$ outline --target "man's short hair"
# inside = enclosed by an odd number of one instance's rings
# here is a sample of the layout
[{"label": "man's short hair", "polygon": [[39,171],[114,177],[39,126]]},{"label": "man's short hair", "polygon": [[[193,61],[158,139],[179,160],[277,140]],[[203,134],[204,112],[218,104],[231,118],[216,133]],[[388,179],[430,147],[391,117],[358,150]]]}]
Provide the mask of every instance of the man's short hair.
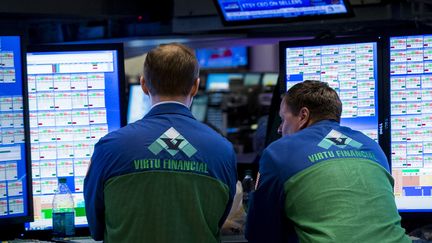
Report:
[{"label": "man's short hair", "polygon": [[146,80],[146,84],[149,90],[152,95],[171,96],[184,96],[188,95],[195,81],[199,76],[199,65],[193,50],[179,43],[162,44],[151,50],[147,55],[144,64],[144,79]]},{"label": "man's short hair", "polygon": [[307,80],[306,81],[296,84],[288,90],[284,96],[283,101],[294,115],[298,115],[301,108],[305,107],[309,109],[312,120],[318,121],[328,119],[334,120],[340,123],[340,119],[342,111],[342,104],[336,91],[330,87],[327,83],[319,81]]}]

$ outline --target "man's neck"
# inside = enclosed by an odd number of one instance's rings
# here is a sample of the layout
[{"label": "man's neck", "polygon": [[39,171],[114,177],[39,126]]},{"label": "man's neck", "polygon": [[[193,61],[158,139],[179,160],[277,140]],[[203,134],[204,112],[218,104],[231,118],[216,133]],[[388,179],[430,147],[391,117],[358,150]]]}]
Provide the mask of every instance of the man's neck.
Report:
[{"label": "man's neck", "polygon": [[151,96],[152,106],[153,106],[161,102],[170,102],[168,101],[178,102],[183,104],[188,107],[190,107],[192,101],[191,97],[187,96],[177,96],[173,97],[161,96]]}]

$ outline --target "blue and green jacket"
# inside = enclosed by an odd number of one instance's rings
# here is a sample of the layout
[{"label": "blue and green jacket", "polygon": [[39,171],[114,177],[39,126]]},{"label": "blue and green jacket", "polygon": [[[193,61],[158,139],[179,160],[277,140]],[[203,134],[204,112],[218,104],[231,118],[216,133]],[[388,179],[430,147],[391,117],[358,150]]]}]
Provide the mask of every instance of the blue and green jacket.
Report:
[{"label": "blue and green jacket", "polygon": [[256,190],[253,195],[248,214],[246,236],[250,243],[307,242],[410,242],[403,229],[400,225],[400,218],[395,203],[393,193],[393,179],[389,172],[389,166],[385,155],[378,144],[360,132],[341,126],[337,122],[329,120],[323,120],[290,136],[285,136],[274,142],[266,148],[260,161],[259,176]]},{"label": "blue and green jacket", "polygon": [[84,182],[84,193],[87,217],[92,237],[96,240],[103,240],[107,242],[219,242],[219,231],[229,212],[235,194],[237,177],[235,153],[232,146],[227,140],[210,128],[194,119],[188,108],[181,104],[169,102],[157,105],[142,119],[105,136],[96,144],[89,169]]}]

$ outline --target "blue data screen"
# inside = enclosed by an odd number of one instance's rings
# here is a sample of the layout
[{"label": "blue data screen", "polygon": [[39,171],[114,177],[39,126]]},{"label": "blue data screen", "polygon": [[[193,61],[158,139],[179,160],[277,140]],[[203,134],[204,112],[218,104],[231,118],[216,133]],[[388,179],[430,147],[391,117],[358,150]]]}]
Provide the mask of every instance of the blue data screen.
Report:
[{"label": "blue data screen", "polygon": [[390,37],[390,61],[391,137],[391,156],[392,174],[395,179],[394,194],[399,211],[432,211],[432,35],[415,35],[417,36]]},{"label": "blue data screen", "polygon": [[58,177],[64,177],[74,197],[75,209],[75,223],[78,227],[87,225],[83,194],[83,184],[95,143],[106,134],[121,127],[119,73],[118,54],[116,50],[107,50],[95,51],[90,51],[33,52],[27,54],[27,63],[30,121],[30,132],[32,163],[32,180],[34,200],[34,221],[26,225],[26,230],[40,230],[52,228],[52,200],[57,187]]},{"label": "blue data screen", "polygon": [[316,46],[294,47],[285,49],[285,56],[286,82],[287,90],[295,84],[305,80],[316,80],[326,82],[337,91],[343,105],[341,124],[362,132],[378,142],[377,85],[378,72],[377,67],[377,42],[371,42],[369,43],[358,43]]},{"label": "blue data screen", "polygon": [[304,16],[327,15],[344,14],[348,12],[347,7],[343,1],[344,0],[219,0],[217,1],[226,22],[232,22],[262,19],[283,18],[287,18],[287,19]]},{"label": "blue data screen", "polygon": [[28,192],[27,181],[31,178],[28,178],[25,143],[24,126],[23,91],[22,63],[21,54],[20,37],[16,36],[0,36],[0,219],[19,217],[28,215]]}]

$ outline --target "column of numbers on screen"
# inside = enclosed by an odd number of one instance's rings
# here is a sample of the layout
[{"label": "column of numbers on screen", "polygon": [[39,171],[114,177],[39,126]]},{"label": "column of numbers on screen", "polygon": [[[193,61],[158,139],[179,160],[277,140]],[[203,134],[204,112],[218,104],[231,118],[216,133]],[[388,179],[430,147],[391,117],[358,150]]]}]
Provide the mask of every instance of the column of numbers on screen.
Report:
[{"label": "column of numbers on screen", "polygon": [[22,96],[0,96],[0,145],[11,145],[19,143],[24,143],[24,130],[23,107],[23,103]]},{"label": "column of numbers on screen", "polygon": [[391,102],[391,149],[392,171],[395,178],[395,193],[396,197],[402,197],[431,196],[432,184],[432,36],[410,36],[406,37],[395,37],[390,39],[390,88],[391,92],[390,96]]},{"label": "column of numbers on screen", "polygon": [[0,83],[15,83],[16,81],[15,72],[14,57],[14,53],[11,51],[0,51]]},{"label": "column of numbers on screen", "polygon": [[[25,142],[24,131],[23,106],[23,100],[22,96],[4,96],[0,96],[0,216],[5,216],[24,213],[23,196],[23,192],[24,188],[22,182],[18,176],[18,161],[21,160],[21,145]],[[4,63],[6,67],[13,68],[13,61],[7,59],[14,55],[10,53],[5,54],[0,52],[0,62]],[[11,82],[12,78],[5,81]]]},{"label": "column of numbers on screen", "polygon": [[76,209],[75,220],[76,225],[87,225],[85,214],[82,185],[89,165],[95,143],[102,137],[108,133],[108,114],[113,101],[106,99],[105,95],[113,89],[117,93],[117,88],[109,81],[116,80],[117,70],[114,66],[116,57],[113,51],[66,51],[62,50],[53,52],[30,52],[27,56],[29,111],[29,116],[32,165],[32,179],[34,199],[34,222],[29,224],[29,228],[37,230],[52,228],[51,212],[52,208],[51,202],[58,185],[58,178],[63,177],[67,179],[67,183],[73,194]]},{"label": "column of numbers on screen", "polygon": [[31,145],[33,180],[33,195],[38,195],[54,193],[57,182],[57,177],[74,177],[75,192],[82,192],[81,180],[85,176],[93,150],[94,144],[102,137],[108,133],[107,116],[105,105],[105,73],[79,73],[63,74],[37,75],[29,75],[30,124],[31,130],[30,137]]}]

